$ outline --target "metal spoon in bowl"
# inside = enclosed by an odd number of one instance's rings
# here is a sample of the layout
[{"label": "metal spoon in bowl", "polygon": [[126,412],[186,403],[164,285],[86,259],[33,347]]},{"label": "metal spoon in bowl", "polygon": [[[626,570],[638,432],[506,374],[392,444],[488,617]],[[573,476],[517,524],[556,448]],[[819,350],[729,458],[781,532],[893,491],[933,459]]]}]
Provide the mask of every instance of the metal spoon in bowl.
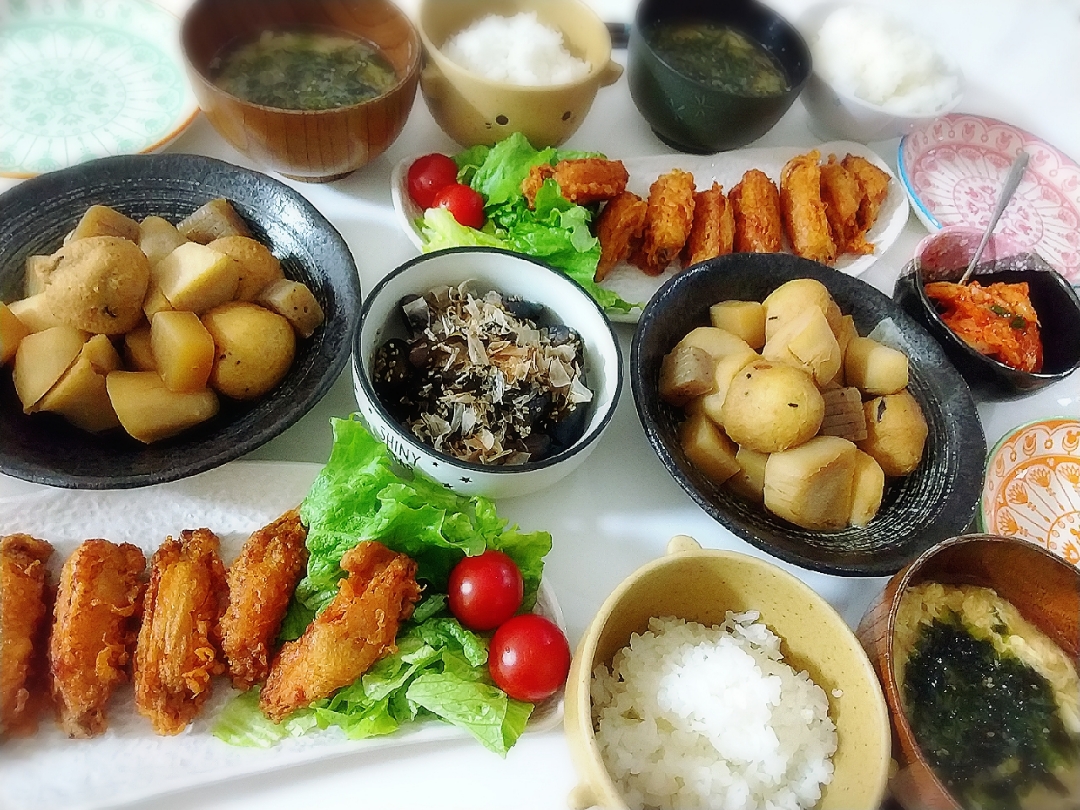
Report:
[{"label": "metal spoon in bowl", "polygon": [[967,283],[983,252],[1000,218],[1019,185],[1030,157],[1028,153],[1021,150],[1014,161],[1005,180],[989,222],[980,242],[959,282],[962,285]]}]

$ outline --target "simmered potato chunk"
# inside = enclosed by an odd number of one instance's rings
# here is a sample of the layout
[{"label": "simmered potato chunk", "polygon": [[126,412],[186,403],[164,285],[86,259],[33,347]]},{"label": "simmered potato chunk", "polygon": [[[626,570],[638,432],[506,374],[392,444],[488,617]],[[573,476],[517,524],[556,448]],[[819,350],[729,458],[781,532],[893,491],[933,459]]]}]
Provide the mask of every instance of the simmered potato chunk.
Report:
[{"label": "simmered potato chunk", "polygon": [[173,436],[214,416],[219,408],[217,396],[209,389],[193,392],[171,392],[156,372],[134,372],[118,370],[110,373],[106,379],[107,389],[111,403],[121,424],[130,435],[141,442],[149,443]]},{"label": "simmered potato chunk", "polygon": [[263,395],[278,385],[292,363],[295,352],[295,336],[292,327],[284,317],[249,302],[232,302],[213,309],[204,315],[202,321],[215,342],[216,354],[210,378],[210,386],[224,395],[237,399],[249,399]]},{"label": "simmered potato chunk", "polygon": [[182,311],[162,311],[155,315],[151,324],[150,337],[154,366],[165,384],[171,391],[190,392],[205,389],[214,364],[215,352],[215,341],[194,312]]}]

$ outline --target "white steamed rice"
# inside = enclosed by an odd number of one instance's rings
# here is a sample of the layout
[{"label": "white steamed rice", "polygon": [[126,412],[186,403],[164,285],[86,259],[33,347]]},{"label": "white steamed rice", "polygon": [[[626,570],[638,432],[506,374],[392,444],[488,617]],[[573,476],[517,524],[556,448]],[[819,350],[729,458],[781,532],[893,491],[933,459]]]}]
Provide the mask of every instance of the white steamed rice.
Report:
[{"label": "white steamed rice", "polygon": [[780,641],[753,612],[727,614],[724,624],[712,627],[672,618],[652,618],[647,633],[632,635],[629,646],[615,654],[610,671],[602,664],[594,671],[591,691],[596,739],[609,772],[630,809],[659,808],[670,810],[798,810],[815,806],[834,771],[830,758],[837,748],[835,725],[828,715],[828,697],[804,672],[797,673],[781,660]]},{"label": "white steamed rice", "polygon": [[814,70],[832,86],[895,114],[906,115],[930,115],[944,108],[959,92],[959,81],[930,46],[879,9],[852,6],[837,9],[827,16],[811,44]]},{"label": "white steamed rice", "polygon": [[540,22],[535,11],[507,17],[492,15],[485,16],[449,39],[442,48],[447,57],[465,69],[495,81],[526,86],[555,85],[574,81],[586,75],[590,68],[589,63],[573,56],[563,44],[563,36],[559,31]]}]

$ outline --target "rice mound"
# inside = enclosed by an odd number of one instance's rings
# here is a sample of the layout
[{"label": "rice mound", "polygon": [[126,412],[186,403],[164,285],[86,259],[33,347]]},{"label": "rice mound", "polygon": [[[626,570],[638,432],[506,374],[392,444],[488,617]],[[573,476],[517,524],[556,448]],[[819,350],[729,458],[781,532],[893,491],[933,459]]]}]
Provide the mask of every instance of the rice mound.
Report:
[{"label": "rice mound", "polygon": [[590,63],[575,57],[564,47],[562,33],[540,22],[535,12],[527,12],[508,17],[489,15],[482,18],[449,39],[442,48],[445,55],[460,66],[491,80],[526,86],[554,85],[573,82],[589,73]]},{"label": "rice mound", "polygon": [[782,660],[779,640],[753,611],[739,614],[728,612],[722,625],[710,627],[669,617],[651,619],[647,633],[632,635],[629,646],[614,655],[611,672],[602,664],[594,670],[591,690],[594,728],[604,762],[628,806],[634,810],[653,808],[676,810],[798,810],[815,806],[833,775],[832,755],[838,746],[835,725],[828,715],[828,696],[803,672],[797,673]]},{"label": "rice mound", "polygon": [[842,7],[830,13],[819,28],[816,39],[812,44],[813,69],[834,87],[895,114],[906,115],[930,115],[944,108],[960,91],[959,81],[930,46],[879,9],[863,7]]}]

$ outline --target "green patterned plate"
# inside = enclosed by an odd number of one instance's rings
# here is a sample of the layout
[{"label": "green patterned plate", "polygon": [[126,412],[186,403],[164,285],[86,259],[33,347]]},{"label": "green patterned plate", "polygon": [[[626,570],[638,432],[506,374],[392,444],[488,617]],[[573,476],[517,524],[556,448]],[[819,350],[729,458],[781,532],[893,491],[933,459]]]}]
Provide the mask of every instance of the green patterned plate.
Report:
[{"label": "green patterned plate", "polygon": [[179,47],[179,19],[148,0],[0,0],[0,176],[27,177],[105,156],[156,150],[180,134],[198,113],[198,106],[188,84]]}]

